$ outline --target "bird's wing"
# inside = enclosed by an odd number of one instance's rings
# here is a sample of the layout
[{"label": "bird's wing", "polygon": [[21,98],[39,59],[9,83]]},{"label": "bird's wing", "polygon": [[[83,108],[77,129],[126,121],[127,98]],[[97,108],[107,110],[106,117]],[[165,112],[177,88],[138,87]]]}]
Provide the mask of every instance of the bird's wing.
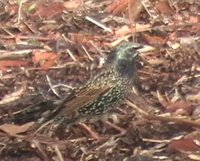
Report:
[{"label": "bird's wing", "polygon": [[[75,116],[78,112],[78,108],[79,109],[85,105],[89,104],[96,100],[99,97],[103,95],[108,92],[117,81],[118,80],[113,79],[110,81],[106,83],[104,82],[98,81],[99,77],[101,77],[101,75],[100,75],[94,79],[93,80],[92,85],[87,85],[83,86],[77,90],[74,91],[71,95],[66,98],[65,99],[62,104],[57,111],[57,113],[55,117],[53,118],[56,118],[62,116],[71,117]],[[88,84],[90,84],[89,82]]]},{"label": "bird's wing", "polygon": [[91,103],[99,97],[103,95],[109,91],[111,87],[109,86],[103,86],[105,87],[96,88],[92,88],[90,87],[89,89],[81,90],[77,93],[75,95],[71,100],[69,100],[62,105],[63,107],[60,114],[58,115],[68,115],[72,114],[72,115],[76,113],[79,108],[83,107],[83,106]]},{"label": "bird's wing", "polygon": [[55,119],[63,116],[68,117],[70,118],[75,117],[78,115],[78,109],[79,109],[85,105],[92,103],[92,102],[105,93],[109,90],[110,90],[111,87],[107,86],[102,87],[101,85],[101,88],[97,88],[87,87],[87,89],[84,88],[79,90],[78,92],[70,96],[69,97],[71,98],[67,98],[59,108],[57,112],[56,110],[56,114],[53,118]]}]

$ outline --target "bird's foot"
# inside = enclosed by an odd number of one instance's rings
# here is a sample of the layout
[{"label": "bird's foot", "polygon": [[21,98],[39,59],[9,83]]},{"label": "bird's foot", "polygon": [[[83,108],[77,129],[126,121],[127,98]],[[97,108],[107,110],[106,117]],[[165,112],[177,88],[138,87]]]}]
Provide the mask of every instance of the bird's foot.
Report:
[{"label": "bird's foot", "polygon": [[94,137],[94,139],[99,141],[103,139],[103,137],[102,137],[97,133],[95,132],[89,127],[85,124],[83,123],[79,123],[79,125],[87,131],[92,137],[93,139]]},{"label": "bird's foot", "polygon": [[126,132],[126,130],[108,121],[107,121],[104,123],[111,127],[115,129],[121,133],[117,134],[120,135],[120,136],[125,134]]}]

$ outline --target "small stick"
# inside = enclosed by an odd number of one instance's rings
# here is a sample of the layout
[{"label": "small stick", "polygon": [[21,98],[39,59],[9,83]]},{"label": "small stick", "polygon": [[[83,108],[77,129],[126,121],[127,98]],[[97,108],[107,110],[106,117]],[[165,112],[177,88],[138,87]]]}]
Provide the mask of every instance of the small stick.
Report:
[{"label": "small stick", "polygon": [[88,16],[84,17],[87,18],[85,19],[93,23],[99,27],[104,29],[104,30],[109,32],[112,33],[113,33],[112,29],[109,28],[103,24],[104,23],[99,22],[93,18]]},{"label": "small stick", "polygon": [[55,89],[54,87],[53,89],[53,86],[48,75],[46,75],[46,78],[49,84],[50,88],[57,97],[60,97],[58,93]]},{"label": "small stick", "polygon": [[182,124],[190,126],[193,126],[200,127],[200,121],[195,121],[187,119],[179,118],[171,116],[162,116],[151,114],[149,114],[142,109],[136,105],[129,101],[127,101],[127,104],[132,107],[141,114],[147,119],[152,120],[157,120],[165,122],[173,122],[178,124]]},{"label": "small stick", "polygon": [[59,149],[57,145],[54,145],[54,148],[59,160],[62,161],[64,161],[64,159],[62,154]]},{"label": "small stick", "polygon": [[69,55],[73,60],[73,61],[77,61],[73,54],[72,53],[68,48],[67,51]]},{"label": "small stick", "polygon": [[88,57],[91,61],[95,61],[94,60],[90,55],[84,46],[82,44],[82,47],[84,51]]},{"label": "small stick", "polygon": [[17,23],[20,24],[21,16],[21,11],[23,0],[20,0],[19,3],[18,14]]}]

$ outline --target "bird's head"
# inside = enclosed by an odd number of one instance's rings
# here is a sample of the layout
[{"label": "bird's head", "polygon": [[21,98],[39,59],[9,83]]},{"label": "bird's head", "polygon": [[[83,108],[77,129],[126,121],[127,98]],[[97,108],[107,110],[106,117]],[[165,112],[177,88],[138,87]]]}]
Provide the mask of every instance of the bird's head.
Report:
[{"label": "bird's head", "polygon": [[107,63],[111,65],[110,66],[115,68],[119,73],[119,74],[124,75],[130,76],[136,72],[136,68],[135,61],[137,59],[139,52],[136,50],[143,47],[139,44],[129,43],[124,43],[118,47],[108,56]]}]

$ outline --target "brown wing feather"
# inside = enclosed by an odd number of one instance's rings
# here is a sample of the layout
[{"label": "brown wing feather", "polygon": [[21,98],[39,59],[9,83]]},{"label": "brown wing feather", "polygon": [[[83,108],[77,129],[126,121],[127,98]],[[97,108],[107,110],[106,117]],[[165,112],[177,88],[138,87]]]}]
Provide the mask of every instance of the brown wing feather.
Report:
[{"label": "brown wing feather", "polygon": [[98,98],[100,96],[104,94],[109,90],[110,90],[110,86],[106,86],[105,84],[105,86],[98,88],[94,88],[92,87],[85,89],[84,88],[75,94],[75,96],[70,100],[66,101],[66,103],[63,103],[62,108],[62,109],[56,117],[65,116],[71,117],[72,116],[76,114],[78,109],[83,106],[92,102]]}]

